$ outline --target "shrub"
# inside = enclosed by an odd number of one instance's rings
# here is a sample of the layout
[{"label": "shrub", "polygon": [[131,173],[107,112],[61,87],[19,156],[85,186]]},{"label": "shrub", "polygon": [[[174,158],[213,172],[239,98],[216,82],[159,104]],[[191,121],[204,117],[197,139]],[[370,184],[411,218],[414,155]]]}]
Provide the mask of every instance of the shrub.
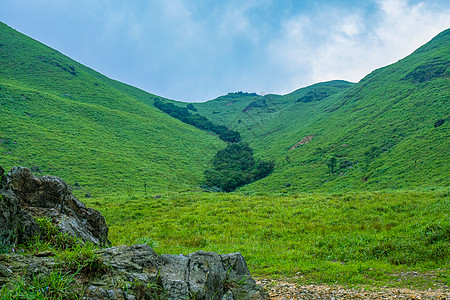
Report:
[{"label": "shrub", "polygon": [[434,124],[434,128],[436,128],[444,124],[445,122],[445,120],[441,119],[437,120]]},{"label": "shrub", "polygon": [[218,151],[213,160],[213,168],[205,171],[205,184],[210,187],[217,187],[224,191],[229,192],[234,191],[236,188],[263,178],[270,174],[274,167],[274,161],[255,161],[252,150],[247,143],[235,143],[233,144],[229,144],[225,149]]},{"label": "shrub", "polygon": [[192,111],[195,111],[196,113],[197,110],[194,105],[190,103],[190,104],[187,105],[186,108]]}]

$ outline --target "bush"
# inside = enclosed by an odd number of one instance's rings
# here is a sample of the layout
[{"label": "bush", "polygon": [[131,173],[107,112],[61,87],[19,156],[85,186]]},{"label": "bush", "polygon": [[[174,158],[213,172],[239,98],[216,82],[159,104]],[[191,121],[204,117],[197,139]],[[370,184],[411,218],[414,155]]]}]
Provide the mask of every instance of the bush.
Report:
[{"label": "bush", "polygon": [[192,111],[195,111],[196,113],[197,110],[193,104],[189,104],[185,107],[188,109]]},{"label": "bush", "polygon": [[274,162],[270,161],[255,161],[252,150],[247,143],[235,143],[233,144],[229,144],[225,149],[218,151],[218,152],[213,159],[213,168],[205,171],[205,184],[210,187],[217,187],[224,191],[229,192],[234,191],[236,188],[263,178],[270,174],[274,167]]},{"label": "bush", "polygon": [[444,124],[445,120],[441,119],[437,120],[434,124],[435,129],[436,128]]}]

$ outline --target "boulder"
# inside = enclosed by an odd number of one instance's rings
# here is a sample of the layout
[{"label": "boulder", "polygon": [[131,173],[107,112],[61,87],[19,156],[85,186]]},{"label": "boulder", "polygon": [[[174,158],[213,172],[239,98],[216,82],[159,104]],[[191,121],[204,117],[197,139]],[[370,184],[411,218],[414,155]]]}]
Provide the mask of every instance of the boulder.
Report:
[{"label": "boulder", "polygon": [[104,217],[96,210],[88,208],[71,193],[67,185],[62,179],[52,176],[35,177],[28,168],[20,167],[13,167],[6,177],[5,183],[0,190],[0,238],[3,243],[20,243],[34,237],[39,230],[34,218],[48,217],[52,219],[62,232],[79,238],[84,242],[90,242],[99,245],[110,245],[108,238],[108,229]]},{"label": "boulder", "polygon": [[[101,256],[104,263],[110,267],[109,273],[88,288],[89,295],[86,299],[100,299],[108,291],[115,295],[124,295],[122,290],[126,290],[130,297],[135,295],[139,299],[153,299],[157,298],[174,300],[179,299],[221,299],[248,300],[267,299],[266,294],[259,288],[251,277],[244,258],[238,253],[220,255],[216,253],[199,251],[188,255],[171,255],[165,254],[157,255],[149,245],[133,245],[131,246],[121,246],[98,250],[97,254]],[[118,287],[114,282],[130,283],[128,287]]]},{"label": "boulder", "polygon": [[19,200],[11,190],[0,189],[0,248],[7,248],[5,250],[12,245],[24,242],[38,233],[39,228],[36,222],[26,212],[21,209]]}]

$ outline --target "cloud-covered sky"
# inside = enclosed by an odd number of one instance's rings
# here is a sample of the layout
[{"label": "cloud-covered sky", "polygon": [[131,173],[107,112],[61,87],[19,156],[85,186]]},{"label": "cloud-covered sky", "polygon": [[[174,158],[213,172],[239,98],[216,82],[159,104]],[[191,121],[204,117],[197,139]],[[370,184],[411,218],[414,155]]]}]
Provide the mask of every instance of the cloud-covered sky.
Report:
[{"label": "cloud-covered sky", "polygon": [[218,0],[0,0],[0,20],[19,31],[110,77],[164,97],[185,101],[205,101],[230,92],[241,91],[284,94],[317,82],[340,79],[356,82],[375,69],[392,63],[408,55],[440,32],[450,27],[450,1],[444,0]]}]

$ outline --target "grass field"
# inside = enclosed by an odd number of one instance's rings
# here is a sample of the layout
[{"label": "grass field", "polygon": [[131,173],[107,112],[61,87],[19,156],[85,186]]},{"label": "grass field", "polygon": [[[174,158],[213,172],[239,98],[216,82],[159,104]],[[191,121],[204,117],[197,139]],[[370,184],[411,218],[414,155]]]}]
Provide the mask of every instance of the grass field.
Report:
[{"label": "grass field", "polygon": [[149,196],[135,195],[86,199],[88,205],[99,210],[105,217],[110,228],[110,238],[114,245],[122,244],[145,243],[151,245],[159,253],[184,254],[200,250],[223,253],[240,252],[245,256],[253,276],[285,277],[295,278],[302,283],[315,283],[375,286],[402,286],[422,288],[450,285],[450,199],[448,190],[430,191],[409,191],[342,193],[338,194],[322,193],[309,193],[290,195],[248,195],[236,193],[224,194],[202,193],[175,193]]}]

